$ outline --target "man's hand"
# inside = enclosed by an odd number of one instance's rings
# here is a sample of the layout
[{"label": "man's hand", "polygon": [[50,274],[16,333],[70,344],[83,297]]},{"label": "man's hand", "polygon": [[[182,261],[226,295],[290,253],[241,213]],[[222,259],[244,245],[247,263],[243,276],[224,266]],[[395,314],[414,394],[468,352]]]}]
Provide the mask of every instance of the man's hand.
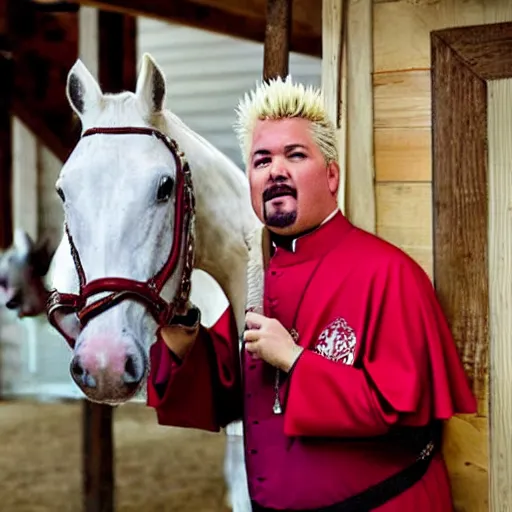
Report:
[{"label": "man's hand", "polygon": [[193,307],[188,310],[187,315],[174,317],[172,323],[161,328],[161,335],[164,342],[167,346],[178,358],[183,359],[191,348],[197,337],[200,326],[200,312],[197,308]]},{"label": "man's hand", "polygon": [[254,312],[248,312],[246,315],[246,321],[247,329],[244,333],[245,349],[255,357],[260,358],[272,365],[286,372],[290,370],[299,356],[302,352],[303,348],[297,345],[290,334],[278,320],[269,318]]}]

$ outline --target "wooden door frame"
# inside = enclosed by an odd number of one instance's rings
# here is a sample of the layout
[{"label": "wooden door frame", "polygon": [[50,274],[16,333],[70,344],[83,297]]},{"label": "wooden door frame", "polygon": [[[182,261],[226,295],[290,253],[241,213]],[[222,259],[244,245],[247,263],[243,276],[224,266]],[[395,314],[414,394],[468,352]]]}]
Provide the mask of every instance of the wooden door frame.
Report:
[{"label": "wooden door frame", "polygon": [[432,171],[433,215],[433,256],[434,284],[449,321],[460,353],[481,407],[486,407],[485,398],[488,394],[489,346],[488,306],[489,302],[488,267],[487,114],[487,81],[495,79],[512,78],[512,23],[501,23],[491,25],[482,25],[431,32],[432,78],[432,135],[433,167]]},{"label": "wooden door frame", "polygon": [[[490,80],[512,78],[512,22],[472,26],[431,32],[432,128],[432,141],[433,249],[434,285],[449,322],[466,371],[479,404],[479,414],[491,418],[492,397],[489,391],[491,387],[489,371],[492,362],[490,358],[488,240],[488,138],[487,85]],[[493,465],[489,459],[489,475],[491,482],[500,476],[493,473]],[[492,423],[489,427],[489,441],[492,442]]]}]

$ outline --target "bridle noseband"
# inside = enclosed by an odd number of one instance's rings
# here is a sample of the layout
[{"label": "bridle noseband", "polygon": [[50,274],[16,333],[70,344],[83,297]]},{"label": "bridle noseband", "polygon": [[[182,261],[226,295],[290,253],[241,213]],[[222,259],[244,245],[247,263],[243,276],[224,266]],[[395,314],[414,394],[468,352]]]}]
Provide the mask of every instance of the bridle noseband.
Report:
[{"label": "bridle noseband", "polygon": [[[82,138],[96,134],[119,135],[133,134],[155,136],[165,144],[172,154],[176,163],[176,190],[174,235],[171,250],[166,262],[160,270],[146,282],[117,277],[106,277],[87,282],[77,249],[66,225],[65,230],[71,249],[71,253],[79,280],[79,294],[61,293],[56,290],[51,290],[47,303],[47,313],[49,321],[66,339],[70,345],[74,346],[75,339],[60,324],[59,317],[63,315],[76,314],[82,328],[94,317],[126,299],[136,300],[144,304],[160,327],[167,324],[177,312],[183,312],[188,302],[191,284],[191,275],[194,262],[195,208],[195,199],[190,169],[185,157],[174,140],[156,129],[140,127],[130,127],[108,128],[91,128],[83,133]],[[177,269],[182,247],[185,260],[180,286],[173,300],[168,303],[160,295],[165,284]],[[87,300],[100,293],[110,294],[87,305]]]}]

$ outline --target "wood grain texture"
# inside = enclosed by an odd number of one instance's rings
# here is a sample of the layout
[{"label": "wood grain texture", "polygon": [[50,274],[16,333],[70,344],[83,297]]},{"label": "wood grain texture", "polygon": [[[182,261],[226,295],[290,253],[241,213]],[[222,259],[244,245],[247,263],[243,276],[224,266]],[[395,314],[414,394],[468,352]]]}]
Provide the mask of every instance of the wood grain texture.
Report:
[{"label": "wood grain texture", "polygon": [[403,250],[419,263],[432,279],[432,224],[431,187],[430,183],[378,183],[376,187],[377,207],[377,234]]},{"label": "wood grain texture", "polygon": [[453,49],[468,68],[483,79],[488,80],[504,78],[512,76],[512,23],[495,23],[490,30],[488,25],[481,25],[473,27],[464,27],[438,32],[437,36]]},{"label": "wood grain texture", "polygon": [[[375,22],[374,27],[374,57],[375,71],[404,70],[430,67],[430,31],[453,27],[471,25],[482,23],[485,0],[401,0],[393,3],[380,3],[374,7]],[[508,0],[493,0],[494,3]]]},{"label": "wood grain texture", "polygon": [[370,232],[375,232],[376,226],[374,151],[373,136],[373,120],[372,55],[372,0],[349,0],[348,8],[347,29],[347,135],[346,211],[349,220],[357,226]]},{"label": "wood grain texture", "polygon": [[292,9],[292,0],[268,0],[267,6],[266,24],[264,46],[263,79],[266,80],[280,76],[284,78],[289,73],[288,69],[289,65],[289,54],[291,31]]},{"label": "wood grain texture", "polygon": [[432,99],[433,115],[434,274],[436,288],[453,333],[457,347],[479,403],[480,413],[486,415],[488,390],[489,352],[488,307],[488,276],[487,233],[488,211],[487,180],[487,90],[486,83],[465,66],[454,51],[434,34],[432,40],[432,64],[434,94]]},{"label": "wood grain texture", "polygon": [[397,71],[374,74],[373,80],[374,92],[374,128],[429,128],[431,124],[431,82],[430,69],[425,70]]},{"label": "wood grain texture", "polygon": [[481,416],[460,415],[452,418],[445,425],[442,450],[450,477],[450,482],[452,489],[454,508],[456,512],[489,512],[488,480],[489,460],[488,425],[488,418]]},{"label": "wood grain texture", "polygon": [[374,135],[376,178],[377,182],[392,181],[411,182],[431,180],[431,132],[429,128],[406,129],[400,128],[393,128],[389,129],[376,129]]},{"label": "wood grain texture", "polygon": [[346,101],[347,93],[346,32],[347,10],[348,0],[322,0],[322,18],[323,22],[322,35],[322,87],[326,110],[335,127],[338,144],[338,161],[340,168],[340,181],[338,189],[338,204],[342,212],[346,213],[346,159],[347,117]]},{"label": "wood grain texture", "polygon": [[488,88],[488,130],[489,152],[488,184],[489,194],[489,267],[490,353],[490,445],[490,501],[492,510],[512,510],[512,346],[510,342],[510,334],[512,330],[512,140],[512,79],[490,81]]}]

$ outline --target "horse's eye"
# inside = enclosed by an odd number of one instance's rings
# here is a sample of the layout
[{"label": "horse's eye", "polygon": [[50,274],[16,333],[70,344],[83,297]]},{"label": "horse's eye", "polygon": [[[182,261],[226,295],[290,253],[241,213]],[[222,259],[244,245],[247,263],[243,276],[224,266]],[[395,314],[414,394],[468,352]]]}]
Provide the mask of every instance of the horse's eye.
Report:
[{"label": "horse's eye", "polygon": [[167,201],[170,197],[174,186],[174,182],[172,178],[168,176],[163,176],[160,181],[157,194],[157,201],[162,202]]},{"label": "horse's eye", "polygon": [[56,187],[56,191],[59,196],[64,203],[65,200],[65,196],[63,191],[60,187]]}]

